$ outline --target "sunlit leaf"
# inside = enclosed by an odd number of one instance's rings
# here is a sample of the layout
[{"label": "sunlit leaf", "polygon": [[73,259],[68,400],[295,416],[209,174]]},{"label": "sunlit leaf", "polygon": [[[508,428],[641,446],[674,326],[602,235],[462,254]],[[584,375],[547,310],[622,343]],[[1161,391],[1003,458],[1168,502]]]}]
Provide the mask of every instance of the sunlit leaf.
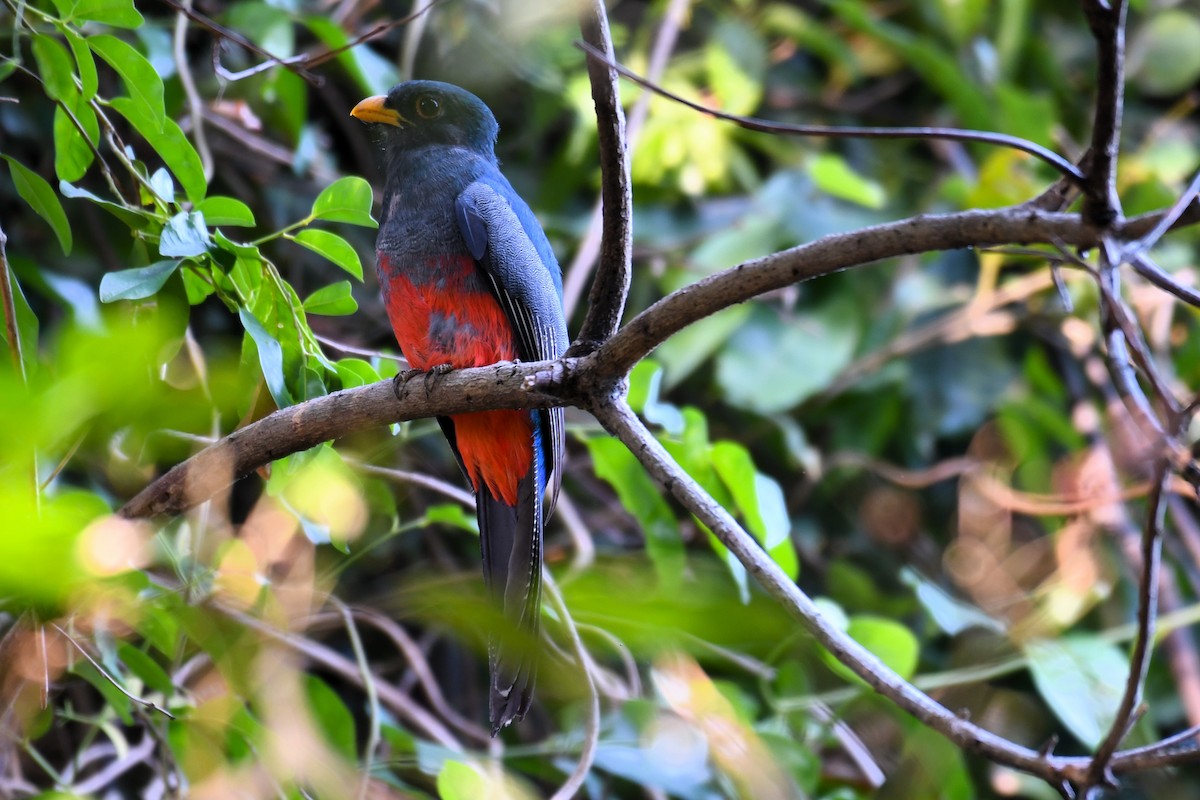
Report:
[{"label": "sunlit leaf", "polygon": [[19,195],[28,203],[35,213],[47,222],[54,232],[65,256],[70,253],[72,246],[72,231],[60,201],[50,184],[39,175],[9,156],[3,156],[9,165],[14,185]]},{"label": "sunlit leaf", "polygon": [[64,180],[60,180],[59,189],[63,196],[72,199],[87,199],[114,215],[130,228],[135,230],[139,230],[145,227],[149,220],[144,213],[104,199],[84,189],[75,186]]},{"label": "sunlit leaf", "polygon": [[448,760],[444,764],[437,778],[437,788],[439,797],[443,800],[475,800],[489,795],[489,789],[488,782],[481,773],[469,765],[459,761]]},{"label": "sunlit leaf", "polygon": [[904,567],[900,573],[900,580],[912,588],[921,604],[940,629],[952,637],[971,627],[979,627],[1000,633],[1004,633],[1004,626],[978,608],[967,603],[956,599],[939,586],[923,577],[910,567]]},{"label": "sunlit leaf", "polygon": [[97,34],[88,38],[88,42],[93,51],[120,75],[128,93],[130,107],[124,114],[143,136],[161,131],[165,117],[162,81],[157,72],[147,59],[132,46],[117,37],[107,34]]},{"label": "sunlit leaf", "polygon": [[142,299],[156,294],[167,280],[180,266],[182,259],[172,259],[158,262],[148,266],[107,273],[102,278],[99,289],[100,301],[106,303],[121,300],[129,300]]},{"label": "sunlit leaf", "polygon": [[1023,652],[1029,661],[1030,671],[1038,691],[1065,726],[1087,747],[1095,748],[1112,725],[1128,675],[1128,660],[1115,644],[1095,636],[1083,635],[1068,635],[1056,640],[1036,639],[1023,643]]},{"label": "sunlit leaf", "polygon": [[305,299],[303,305],[304,309],[310,313],[329,316],[339,316],[351,314],[357,310],[358,306],[351,293],[351,286],[349,281],[341,281],[318,290]]},{"label": "sunlit leaf", "polygon": [[76,181],[85,174],[95,158],[94,146],[99,140],[99,125],[96,115],[82,95],[78,95],[64,106],[56,105],[54,112],[53,131],[56,175],[62,181]]},{"label": "sunlit leaf", "polygon": [[321,255],[362,281],[363,273],[361,262],[357,252],[345,239],[331,232],[313,228],[307,228],[290,237],[294,241],[308,249]]},{"label": "sunlit leaf", "polygon": [[[919,660],[919,644],[913,633],[905,626],[891,619],[869,615],[862,614],[851,616],[845,628],[846,633],[906,681],[914,675]],[[831,668],[848,680],[861,684],[862,680],[827,652],[823,652],[824,659]]]},{"label": "sunlit leaf", "polygon": [[370,184],[362,178],[354,176],[348,176],[340,179],[324,189],[315,200],[311,212],[314,219],[342,222],[369,227],[377,227],[378,223],[370,214],[373,198]]},{"label": "sunlit leaf", "polygon": [[442,524],[468,532],[478,534],[478,521],[475,515],[458,503],[443,503],[427,508],[423,519],[430,524]]},{"label": "sunlit leaf", "polygon": [[344,358],[336,362],[335,366],[343,388],[351,388],[376,382],[382,379],[379,373],[371,364],[364,360],[356,358]]},{"label": "sunlit leaf", "polygon": [[208,231],[203,214],[197,211],[181,212],[171,218],[163,228],[159,244],[159,251],[162,255],[170,257],[186,257],[197,256],[207,252],[209,245]]},{"label": "sunlit leaf", "polygon": [[881,208],[886,200],[882,186],[860,175],[850,168],[843,158],[833,153],[823,153],[813,159],[809,165],[809,172],[819,189],[841,199],[874,209]]},{"label": "sunlit leaf", "polygon": [[143,17],[134,7],[132,0],[78,0],[74,7],[73,16],[78,19],[104,23],[113,27],[135,29],[141,26],[144,21]]},{"label": "sunlit leaf", "polygon": [[198,154],[177,123],[169,118],[156,121],[143,113],[146,109],[127,98],[116,98],[111,101],[111,106],[124,116],[159,156],[183,188],[189,200],[195,204],[203,199],[207,191],[207,182],[204,176],[203,166]]},{"label": "sunlit leaf", "polygon": [[34,34],[31,47],[48,98],[68,101],[80,93],[74,82],[74,64],[71,56],[66,47],[55,37],[44,34]]},{"label": "sunlit leaf", "polygon": [[292,399],[287,387],[283,369],[284,358],[283,349],[279,341],[271,336],[251,312],[243,308],[239,313],[243,326],[257,348],[260,366],[268,388],[278,407],[282,408],[292,404]]},{"label": "sunlit leaf", "polygon": [[231,197],[221,196],[209,196],[196,205],[196,210],[202,213],[206,222],[209,226],[252,227],[256,224],[254,215],[250,207],[241,201]]}]

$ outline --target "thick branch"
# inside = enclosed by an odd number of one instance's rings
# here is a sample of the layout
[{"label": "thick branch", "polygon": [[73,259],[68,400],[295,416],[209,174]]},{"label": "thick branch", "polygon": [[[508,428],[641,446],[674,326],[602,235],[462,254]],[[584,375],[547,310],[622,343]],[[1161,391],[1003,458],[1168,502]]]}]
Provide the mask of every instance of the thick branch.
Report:
[{"label": "thick branch", "polygon": [[[616,71],[595,59],[587,59],[587,65],[596,112],[602,180],[601,198],[603,227],[598,267],[589,296],[588,312],[570,354],[577,355],[589,352],[616,332],[620,324],[631,282],[632,238],[632,196],[629,155],[625,130],[626,122],[619,94],[619,77]],[[592,0],[581,20],[581,30],[585,41],[610,59],[614,57],[607,16],[603,0]]]},{"label": "thick branch", "polygon": [[421,417],[490,409],[541,407],[561,402],[542,392],[562,383],[572,361],[519,364],[505,362],[487,367],[463,370],[427,380],[418,375],[403,386],[398,401],[390,380],[339,392],[279,410],[227,436],[186,461],[177,465],[125,504],[120,513],[130,518],[179,513],[208,499],[227,488],[235,480],[279,458],[358,431]]},{"label": "thick branch", "polygon": [[[1060,242],[1088,249],[1099,244],[1095,230],[1083,223],[1078,215],[1044,212],[1026,205],[1002,209],[916,217],[841,234],[835,234],[719,272],[660,300],[625,325],[616,336],[596,352],[600,360],[624,374],[662,342],[686,326],[725,307],[745,301],[757,295],[829,273],[883,259],[940,250],[1018,243],[1023,244]],[[1153,215],[1130,220],[1120,231],[1122,238],[1151,230],[1161,215]]]},{"label": "thick branch", "polygon": [[[829,237],[732,268],[671,294],[640,314],[597,351],[585,358],[533,364],[505,364],[453,372],[425,386],[418,378],[399,403],[392,394],[390,381],[340,392],[279,411],[234,433],[169,471],[125,505],[121,513],[130,517],[177,513],[212,497],[238,478],[274,460],[360,430],[409,419],[478,410],[559,405],[588,407],[652,350],[682,328],[714,312],[767,291],[881,259],[922,252],[1013,242],[1034,243],[1061,242],[1087,248],[1097,244],[1094,230],[1074,214],[1056,214],[1020,207],[920,217]],[[1132,238],[1152,230],[1162,215],[1149,215],[1129,221],[1121,231]]]}]

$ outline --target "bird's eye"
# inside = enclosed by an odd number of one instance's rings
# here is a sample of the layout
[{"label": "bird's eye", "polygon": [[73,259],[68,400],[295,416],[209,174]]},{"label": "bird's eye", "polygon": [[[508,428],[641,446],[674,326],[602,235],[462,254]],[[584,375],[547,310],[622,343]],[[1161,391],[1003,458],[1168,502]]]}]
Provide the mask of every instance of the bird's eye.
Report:
[{"label": "bird's eye", "polygon": [[438,99],[432,95],[423,95],[417,98],[415,106],[418,115],[424,119],[433,119],[441,115],[442,111],[441,105]]}]

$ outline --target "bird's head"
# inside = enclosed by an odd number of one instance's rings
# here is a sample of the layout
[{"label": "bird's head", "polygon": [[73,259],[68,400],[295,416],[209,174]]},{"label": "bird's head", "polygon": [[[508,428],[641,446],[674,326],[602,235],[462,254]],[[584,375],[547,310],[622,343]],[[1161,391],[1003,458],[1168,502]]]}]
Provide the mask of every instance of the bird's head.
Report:
[{"label": "bird's head", "polygon": [[499,127],[490,109],[475,95],[457,86],[441,82],[415,80],[398,84],[386,94],[369,97],[354,106],[351,115],[366,123],[380,124],[387,149],[411,149],[438,144],[462,147],[492,156]]}]

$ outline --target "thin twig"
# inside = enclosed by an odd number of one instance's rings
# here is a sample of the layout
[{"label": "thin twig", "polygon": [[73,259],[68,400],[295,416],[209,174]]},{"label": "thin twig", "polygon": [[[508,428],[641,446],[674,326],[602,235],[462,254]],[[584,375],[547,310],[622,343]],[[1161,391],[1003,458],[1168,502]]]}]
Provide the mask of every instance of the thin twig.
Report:
[{"label": "thin twig", "polygon": [[[374,628],[388,637],[403,657],[434,710],[453,727],[466,736],[483,745],[491,740],[489,733],[480,726],[469,721],[456,711],[446,699],[428,661],[425,657],[420,646],[410,637],[403,627],[387,616],[371,609],[355,608],[351,612],[356,620]],[[321,621],[322,615],[315,615],[312,621]]]},{"label": "thin twig", "polygon": [[144,763],[154,751],[158,741],[148,731],[144,731],[141,741],[85,780],[70,786],[69,791],[77,796],[88,796],[98,793],[126,772]]},{"label": "thin twig", "polygon": [[347,459],[348,462],[364,473],[388,479],[400,483],[409,484],[422,487],[441,494],[470,509],[475,509],[475,498],[472,493],[446,481],[421,473],[397,469],[380,467],[372,464]]},{"label": "thin twig", "polygon": [[1160,568],[1162,545],[1162,532],[1166,506],[1164,499],[1167,483],[1170,477],[1170,461],[1161,457],[1156,465],[1153,489],[1148,499],[1147,519],[1142,534],[1142,570],[1138,600],[1137,636],[1134,643],[1125,690],[1110,730],[1096,750],[1087,775],[1086,790],[1115,784],[1110,771],[1111,758],[1135,722],[1135,712],[1141,701],[1143,686],[1149,668],[1158,604],[1158,575]]},{"label": "thin twig", "polygon": [[590,666],[591,660],[581,639],[574,621],[552,576],[546,571],[543,576],[543,586],[550,602],[570,639],[576,662],[582,675],[588,698],[588,711],[583,744],[578,762],[566,780],[552,796],[551,800],[570,800],[583,785],[593,765],[599,742],[600,730],[600,715],[599,698]]},{"label": "thin twig", "polygon": [[1200,193],[1200,171],[1198,171],[1185,191],[1180,196],[1155,227],[1149,233],[1137,240],[1126,245],[1123,255],[1123,260],[1131,257],[1136,254],[1142,254],[1154,247],[1157,243],[1172,227],[1180,218]]},{"label": "thin twig", "polygon": [[1131,252],[1127,250],[1128,258],[1135,271],[1152,284],[1181,300],[1195,307],[1200,307],[1200,291],[1183,285],[1176,281],[1143,252]]},{"label": "thin twig", "polygon": [[150,700],[138,696],[130,692],[101,666],[81,644],[57,624],[52,623],[53,627],[83,655],[100,674],[104,678],[128,699],[152,711],[158,712],[172,720],[176,719],[169,711]]},{"label": "thin twig", "polygon": [[[357,664],[328,647],[298,635],[277,628],[249,614],[218,602],[211,602],[210,606],[227,617],[284,645],[361,687],[363,679]],[[382,681],[374,677],[380,701],[392,711],[422,733],[438,743],[456,752],[463,752],[463,746],[453,734],[438,720],[414,702],[407,695]]]},{"label": "thin twig", "polygon": [[1073,163],[1047,148],[1019,137],[993,132],[937,127],[879,127],[800,125],[781,123],[726,113],[687,99],[635,73],[609,58],[599,50],[583,42],[575,43],[593,59],[600,61],[635,83],[659,95],[697,111],[735,124],[745,129],[777,135],[788,135],[810,137],[901,139],[935,139],[993,144],[1024,152],[1046,163],[1062,174],[1080,183],[1084,182],[1084,175]]},{"label": "thin twig", "polygon": [[[604,219],[602,198],[597,200],[589,220],[588,228],[580,240],[574,257],[564,274],[564,306],[568,320],[572,316],[587,280],[592,271],[600,251]],[[647,70],[648,80],[658,81],[666,67],[669,57],[691,4],[691,0],[670,0],[653,42]],[[630,163],[636,151],[642,128],[648,113],[650,93],[643,93],[636,101],[627,121],[626,130],[626,145],[627,157]]]},{"label": "thin twig", "polygon": [[[186,37],[188,29],[187,14],[182,10],[177,12],[173,35],[173,56],[178,74],[187,102],[188,112],[192,122],[192,130],[197,152],[201,162],[205,181],[211,181],[214,173],[214,165],[203,122],[203,102],[197,89],[186,52]],[[181,0],[183,8],[190,11],[192,7],[192,0]]]},{"label": "thin twig", "polygon": [[363,757],[364,765],[356,796],[357,800],[365,800],[370,787],[370,779],[375,755],[380,743],[380,725],[381,711],[376,683],[350,607],[331,594],[328,599],[337,609],[343,621],[360,674],[363,688],[366,693],[369,718],[368,723],[368,734]]},{"label": "thin twig", "polygon": [[2,301],[6,336],[9,350],[15,371],[24,383],[26,376],[16,313],[14,295],[12,289],[13,285],[6,253],[7,237],[2,227],[0,227],[0,301]]}]

